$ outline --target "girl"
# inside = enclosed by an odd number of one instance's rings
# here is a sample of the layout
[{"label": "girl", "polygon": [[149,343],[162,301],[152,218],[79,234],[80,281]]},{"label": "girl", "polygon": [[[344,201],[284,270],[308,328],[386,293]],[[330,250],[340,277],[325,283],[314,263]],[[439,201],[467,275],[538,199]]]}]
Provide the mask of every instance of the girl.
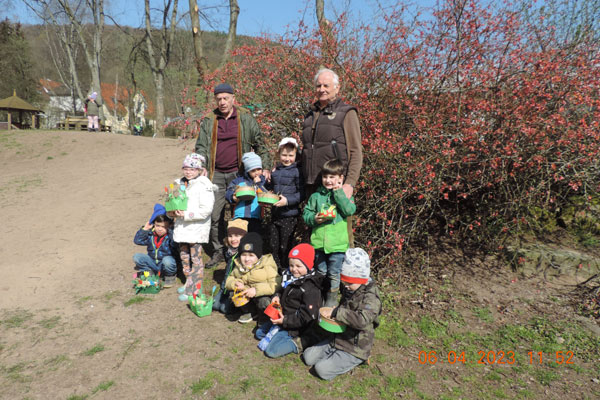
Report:
[{"label": "girl", "polygon": [[214,203],[214,195],[215,187],[205,175],[204,157],[193,153],[185,157],[182,168],[184,176],[180,179],[175,180],[177,187],[183,185],[188,199],[186,210],[169,211],[169,215],[175,218],[174,235],[174,240],[179,243],[181,260],[186,282],[184,287],[179,289],[179,300],[187,301],[187,295],[192,295],[196,288],[196,282],[202,282],[204,266],[202,259],[202,243],[208,243],[211,223],[211,215]]}]

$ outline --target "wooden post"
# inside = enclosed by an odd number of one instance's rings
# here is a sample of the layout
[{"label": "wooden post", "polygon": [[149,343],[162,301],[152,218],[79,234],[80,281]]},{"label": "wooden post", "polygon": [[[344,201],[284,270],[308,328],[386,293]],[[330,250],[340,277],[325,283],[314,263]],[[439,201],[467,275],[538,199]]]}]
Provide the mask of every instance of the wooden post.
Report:
[{"label": "wooden post", "polygon": [[36,129],[36,115],[34,114],[32,114],[32,129]]},{"label": "wooden post", "polygon": [[8,130],[11,130],[11,125],[12,123],[10,110],[8,110]]}]

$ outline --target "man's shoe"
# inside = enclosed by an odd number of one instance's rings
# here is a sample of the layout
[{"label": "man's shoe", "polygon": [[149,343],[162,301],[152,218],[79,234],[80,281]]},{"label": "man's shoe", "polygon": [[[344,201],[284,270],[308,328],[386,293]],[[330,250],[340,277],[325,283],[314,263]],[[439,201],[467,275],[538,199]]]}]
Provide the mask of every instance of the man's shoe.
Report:
[{"label": "man's shoe", "polygon": [[176,276],[172,275],[174,276],[165,276],[163,287],[165,288],[169,288],[175,285],[176,281]]},{"label": "man's shoe", "polygon": [[216,267],[219,263],[224,261],[224,257],[221,249],[215,251],[211,259],[206,263],[205,268],[210,269]]},{"label": "man's shoe", "polygon": [[239,317],[238,322],[243,324],[252,322],[253,321],[253,317],[251,313],[248,313],[241,315],[240,318]]}]

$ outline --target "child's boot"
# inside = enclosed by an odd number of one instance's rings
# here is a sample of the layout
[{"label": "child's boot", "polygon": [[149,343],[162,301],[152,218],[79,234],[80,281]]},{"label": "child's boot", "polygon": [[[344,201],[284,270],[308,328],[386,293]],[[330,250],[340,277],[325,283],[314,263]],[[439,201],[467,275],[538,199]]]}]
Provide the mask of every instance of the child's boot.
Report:
[{"label": "child's boot", "polygon": [[327,293],[324,306],[327,307],[336,307],[338,304],[338,298],[339,288],[335,288],[327,292]]}]

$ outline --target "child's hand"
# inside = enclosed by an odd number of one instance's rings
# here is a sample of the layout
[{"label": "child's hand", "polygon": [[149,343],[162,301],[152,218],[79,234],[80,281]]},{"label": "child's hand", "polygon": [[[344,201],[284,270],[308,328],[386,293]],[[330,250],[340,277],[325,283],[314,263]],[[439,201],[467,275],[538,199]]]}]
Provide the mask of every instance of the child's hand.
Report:
[{"label": "child's hand", "polygon": [[151,230],[153,228],[153,224],[149,223],[151,222],[146,222],[146,223],[143,228],[143,230]]},{"label": "child's hand", "polygon": [[283,317],[280,312],[280,317],[277,319],[271,319],[271,323],[277,325],[281,325],[283,322],[284,317]]},{"label": "child's hand", "polygon": [[322,216],[317,215],[316,217],[315,215],[315,222],[318,224],[320,224],[326,221],[326,218]]},{"label": "child's hand", "polygon": [[255,297],[256,295],[256,289],[253,287],[246,289],[243,293],[246,297],[251,298]]},{"label": "child's hand", "polygon": [[233,198],[233,201],[236,205],[239,201],[236,195],[234,193],[232,200]]},{"label": "child's hand", "polygon": [[168,217],[172,219],[174,219],[176,216],[175,211],[168,211],[167,214]]},{"label": "child's hand", "polygon": [[234,289],[239,290],[243,290],[245,287],[243,283],[238,281],[239,282],[235,282],[234,287]]},{"label": "child's hand", "polygon": [[282,195],[280,195],[280,200],[273,204],[273,206],[278,207],[280,207],[288,205],[288,201],[286,197]]},{"label": "child's hand", "polygon": [[181,217],[182,219],[185,215],[183,210],[175,210],[175,216],[177,217]]},{"label": "child's hand", "polygon": [[254,177],[253,180],[254,183],[261,183],[261,177],[262,176],[258,175]]},{"label": "child's hand", "polygon": [[276,295],[276,297],[275,295],[272,299],[272,303],[280,304],[280,300],[279,296]]},{"label": "child's hand", "polygon": [[343,185],[343,179],[340,175],[335,183],[334,182],[333,188],[334,190],[341,189]]},{"label": "child's hand", "polygon": [[331,316],[333,309],[329,309],[331,310],[325,310],[321,311],[322,316],[327,318],[331,318]]}]

